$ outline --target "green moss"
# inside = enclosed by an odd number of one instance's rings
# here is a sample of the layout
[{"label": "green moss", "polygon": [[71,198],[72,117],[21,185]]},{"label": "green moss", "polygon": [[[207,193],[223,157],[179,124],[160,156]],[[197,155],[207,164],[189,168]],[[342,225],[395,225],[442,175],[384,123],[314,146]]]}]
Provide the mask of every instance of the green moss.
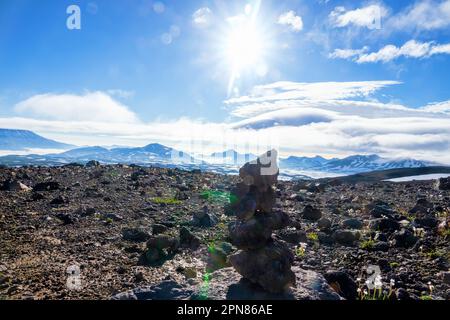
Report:
[{"label": "green moss", "polygon": [[419,298],[422,300],[433,300],[432,296],[428,295],[423,295]]},{"label": "green moss", "polygon": [[317,233],[313,232],[311,232],[307,234],[307,239],[311,240],[312,241],[318,241],[319,238]]},{"label": "green moss", "polygon": [[399,266],[399,263],[397,262],[390,262],[389,264],[391,268],[395,268]]},{"label": "green moss", "polygon": [[182,203],[183,202],[174,198],[166,197],[168,198],[158,197],[157,197],[150,200],[154,203],[158,204],[162,204],[177,205]]},{"label": "green moss", "polygon": [[374,247],[375,241],[371,239],[370,240],[362,241],[360,245],[361,248],[364,249],[372,249]]}]

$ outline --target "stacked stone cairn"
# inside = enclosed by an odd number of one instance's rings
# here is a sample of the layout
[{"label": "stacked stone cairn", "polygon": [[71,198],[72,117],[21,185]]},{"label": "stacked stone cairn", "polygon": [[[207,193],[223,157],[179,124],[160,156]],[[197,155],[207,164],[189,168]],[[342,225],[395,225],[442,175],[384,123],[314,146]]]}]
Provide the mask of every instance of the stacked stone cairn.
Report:
[{"label": "stacked stone cairn", "polygon": [[285,244],[273,238],[272,234],[274,230],[282,229],[288,226],[290,222],[286,213],[272,209],[276,202],[276,194],[274,188],[277,182],[279,171],[277,163],[277,151],[271,150],[262,155],[258,159],[245,164],[239,171],[240,181],[232,192],[236,201],[231,205],[238,219],[229,226],[230,240],[239,250],[229,257],[229,262],[244,278],[261,287],[266,291],[272,293],[283,293],[295,284],[295,275],[291,269],[294,258],[293,254]]}]

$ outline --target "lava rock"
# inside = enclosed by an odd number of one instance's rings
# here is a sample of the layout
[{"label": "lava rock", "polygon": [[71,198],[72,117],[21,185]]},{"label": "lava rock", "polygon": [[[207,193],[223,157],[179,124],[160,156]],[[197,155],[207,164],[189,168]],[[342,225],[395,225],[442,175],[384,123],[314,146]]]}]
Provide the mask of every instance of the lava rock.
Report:
[{"label": "lava rock", "polygon": [[183,226],[180,230],[179,234],[180,240],[180,244],[182,247],[186,247],[191,249],[192,250],[197,250],[199,247],[201,242],[199,238],[190,231],[187,227]]},{"label": "lava rock", "polygon": [[354,280],[350,276],[350,275],[343,271],[328,271],[324,276],[324,277],[328,283],[337,293],[343,297],[348,300],[357,300],[357,285]]},{"label": "lava rock", "polygon": [[450,177],[446,177],[448,178],[440,178],[438,182],[438,189],[441,190],[450,190]]},{"label": "lava rock", "polygon": [[55,191],[60,189],[60,185],[58,182],[54,181],[47,181],[49,182],[45,182],[39,183],[33,186],[33,190],[36,191]]},{"label": "lava rock", "polygon": [[256,250],[241,250],[229,257],[230,263],[243,277],[256,284],[258,284],[267,291],[273,293],[279,293],[284,291],[290,287],[295,285],[295,275],[290,268],[294,260],[292,252],[284,245],[279,242],[274,242]]},{"label": "lava rock", "polygon": [[301,230],[295,230],[289,229],[287,230],[283,230],[278,233],[279,238],[283,240],[292,244],[296,244],[296,245],[302,242],[306,243],[307,241],[307,235],[305,231]]},{"label": "lava rock", "polygon": [[418,240],[418,237],[414,236],[414,235],[410,230],[406,229],[402,229],[394,234],[394,245],[397,247],[405,248],[409,248],[414,246]]},{"label": "lava rock", "polygon": [[126,228],[122,230],[122,236],[124,240],[138,242],[143,242],[147,241],[150,237],[150,235],[146,228],[142,227],[139,227],[135,228]]},{"label": "lava rock", "polygon": [[0,190],[5,191],[24,192],[32,191],[31,190],[31,188],[30,188],[24,184],[19,181],[15,180],[6,180],[8,181],[4,181],[2,185],[0,186]]},{"label": "lava rock", "polygon": [[304,209],[302,213],[302,217],[308,220],[316,221],[320,219],[322,216],[322,212],[318,209],[310,205],[307,205]]},{"label": "lava rock", "polygon": [[152,234],[155,235],[161,234],[167,232],[169,229],[169,227],[163,224],[154,224],[152,227]]},{"label": "lava rock", "polygon": [[338,243],[346,246],[350,246],[354,245],[355,242],[360,239],[360,233],[352,230],[338,230],[333,233],[333,239]]},{"label": "lava rock", "polygon": [[209,212],[207,207],[205,206],[201,212],[198,212],[194,213],[192,223],[195,226],[206,228],[211,227],[217,224],[218,220],[217,216],[212,213]]},{"label": "lava rock", "polygon": [[363,227],[363,223],[359,220],[355,218],[349,218],[351,219],[347,219],[342,222],[342,226],[347,229],[360,229]]},{"label": "lava rock", "polygon": [[331,228],[332,224],[332,223],[329,219],[325,218],[320,218],[317,223],[318,227],[322,230],[329,230]]}]

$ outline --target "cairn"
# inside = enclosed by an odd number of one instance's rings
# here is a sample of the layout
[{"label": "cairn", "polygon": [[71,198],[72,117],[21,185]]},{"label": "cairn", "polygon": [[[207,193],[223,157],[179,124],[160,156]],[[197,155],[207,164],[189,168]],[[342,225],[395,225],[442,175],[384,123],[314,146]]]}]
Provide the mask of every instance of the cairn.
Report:
[{"label": "cairn", "polygon": [[240,169],[239,174],[241,181],[235,188],[233,192],[236,199],[232,206],[237,218],[236,222],[232,223],[229,227],[231,242],[240,250],[229,257],[229,262],[243,277],[251,282],[259,285],[269,293],[282,293],[290,287],[295,285],[295,274],[290,269],[295,257],[285,244],[272,238],[272,232],[289,226],[289,217],[284,212],[273,210],[276,200],[276,195],[273,187],[277,182],[279,171],[276,160],[278,154],[274,149],[260,156],[257,160],[247,163]]}]

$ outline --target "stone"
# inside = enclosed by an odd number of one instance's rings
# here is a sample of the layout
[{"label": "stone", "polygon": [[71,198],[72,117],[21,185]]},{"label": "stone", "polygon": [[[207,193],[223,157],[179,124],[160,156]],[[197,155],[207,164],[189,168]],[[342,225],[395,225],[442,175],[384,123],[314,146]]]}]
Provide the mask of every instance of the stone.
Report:
[{"label": "stone", "polygon": [[375,219],[370,221],[369,223],[369,227],[373,230],[384,232],[392,232],[400,229],[400,224],[396,221],[392,219],[388,218],[381,218],[379,219]]},{"label": "stone", "polygon": [[396,214],[395,210],[394,210],[386,203],[382,201],[376,201],[366,206],[366,212],[368,212],[372,217],[376,218],[387,217],[391,217]]},{"label": "stone", "polygon": [[74,217],[70,214],[64,213],[60,213],[56,214],[56,217],[63,222],[64,225],[72,224],[76,221]]},{"label": "stone", "polygon": [[328,271],[324,276],[329,285],[341,296],[348,300],[357,300],[357,291],[358,287],[354,280],[350,276],[350,275],[343,271]]},{"label": "stone", "polygon": [[159,263],[170,257],[174,255],[179,246],[179,240],[173,237],[166,235],[159,235],[157,236],[152,236],[147,242],[147,248],[144,254],[145,259],[147,263],[152,264]]},{"label": "stone", "polygon": [[210,213],[207,206],[204,206],[201,212],[198,212],[194,213],[193,217],[192,224],[196,226],[206,228],[211,227],[217,224],[218,220],[217,216],[212,213]]},{"label": "stone", "polygon": [[332,224],[331,220],[330,220],[326,218],[322,218],[318,220],[317,225],[319,228],[320,229],[324,231],[329,230],[331,228]]},{"label": "stone", "polygon": [[310,205],[307,205],[304,209],[302,213],[302,217],[305,219],[315,221],[319,220],[322,216],[322,212],[318,209]]},{"label": "stone", "polygon": [[33,190],[27,186],[19,181],[15,180],[7,180],[6,182],[5,180],[0,188],[0,190],[6,191],[23,192],[27,192]]},{"label": "stone", "polygon": [[66,204],[70,201],[65,197],[60,195],[60,196],[57,197],[52,200],[51,199],[50,205],[61,205]]},{"label": "stone", "polygon": [[257,160],[246,163],[239,171],[239,175],[242,180],[245,184],[254,186],[261,192],[265,192],[270,187],[275,184],[276,184],[279,172],[278,167],[276,163],[277,151],[271,150],[260,156]]},{"label": "stone", "polygon": [[165,225],[161,224],[154,224],[152,227],[152,233],[153,235],[157,235],[163,233],[164,233],[169,230],[169,227]]},{"label": "stone", "polygon": [[266,242],[271,239],[272,230],[278,230],[288,226],[289,224],[289,216],[283,212],[275,212],[277,213],[267,214],[261,213],[256,215],[253,219],[245,221],[237,221],[229,225],[229,231],[231,243],[241,249],[245,249],[258,248],[265,245]]},{"label": "stone", "polygon": [[60,189],[60,185],[58,182],[54,181],[47,181],[49,182],[44,182],[36,184],[33,188],[34,191],[55,191]]},{"label": "stone", "polygon": [[342,222],[342,226],[347,229],[360,229],[363,227],[363,223],[358,219],[354,218],[349,218],[351,219],[347,219]]},{"label": "stone", "polygon": [[446,177],[448,178],[440,178],[438,182],[438,189],[441,190],[450,190],[450,177]]},{"label": "stone", "polygon": [[401,229],[403,230],[397,231],[394,235],[394,245],[397,247],[405,248],[409,248],[414,246],[418,240],[418,237],[414,236],[414,235],[410,230],[406,229]]},{"label": "stone", "polygon": [[[228,260],[238,273],[242,275],[244,279],[260,287],[267,292],[280,294],[295,285],[296,278],[291,268],[295,256],[284,243],[272,238],[272,231],[285,228],[291,224],[289,217],[285,212],[272,210],[275,203],[276,195],[281,193],[274,190],[279,172],[276,160],[277,153],[274,149],[267,152],[255,160],[245,164],[239,171],[241,181],[233,191],[234,202],[230,207],[236,211],[237,220],[229,225],[229,236],[231,243],[241,250],[229,256]],[[225,262],[225,257],[221,253],[220,258]]]},{"label": "stone", "polygon": [[180,230],[179,234],[180,240],[180,246],[188,248],[192,250],[196,250],[199,248],[200,244],[200,239],[190,231],[187,227],[183,226]]},{"label": "stone", "polygon": [[147,241],[150,237],[150,235],[146,228],[142,227],[139,227],[135,228],[126,228],[122,230],[122,236],[124,240],[138,242],[143,242]]},{"label": "stone", "polygon": [[428,216],[420,218],[415,218],[414,221],[413,220],[415,226],[422,228],[432,228],[430,229],[437,227],[439,223],[439,220],[436,218],[431,216]]},{"label": "stone", "polygon": [[289,229],[287,230],[283,230],[278,233],[279,238],[289,243],[297,245],[301,242],[306,243],[307,241],[307,235],[305,231],[301,230],[295,230]]},{"label": "stone", "polygon": [[352,230],[338,230],[333,233],[333,239],[338,243],[342,245],[349,246],[353,246],[356,241],[360,239],[360,233]]},{"label": "stone", "polygon": [[295,275],[290,269],[295,257],[292,253],[286,246],[279,242],[274,241],[270,244],[255,250],[241,250],[229,257],[230,264],[245,278],[253,283],[258,284],[267,291],[273,293],[283,292],[290,287],[295,285]]},{"label": "stone", "polygon": [[265,290],[260,286],[244,278],[232,268],[226,268],[218,270],[210,274],[210,278],[208,282],[208,291],[201,287],[195,289],[195,293],[189,298],[192,300],[284,300],[340,300],[342,299],[328,284],[322,275],[316,272],[308,270],[303,270],[297,267],[292,267],[292,271],[296,277],[295,281],[297,285],[284,292],[278,293],[271,293]]}]

